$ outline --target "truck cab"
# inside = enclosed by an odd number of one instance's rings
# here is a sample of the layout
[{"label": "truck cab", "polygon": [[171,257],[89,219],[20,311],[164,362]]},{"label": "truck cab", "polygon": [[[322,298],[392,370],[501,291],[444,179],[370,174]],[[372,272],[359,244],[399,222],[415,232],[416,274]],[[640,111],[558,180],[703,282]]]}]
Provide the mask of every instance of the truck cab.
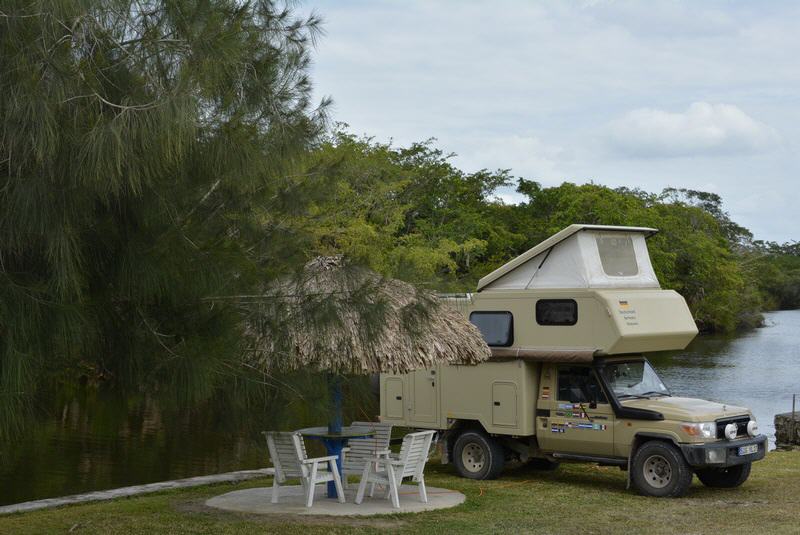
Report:
[{"label": "truck cab", "polygon": [[579,461],[618,466],[628,472],[630,482],[643,494],[655,496],[679,496],[687,492],[694,473],[708,486],[735,487],[748,479],[751,463],[764,457],[767,443],[748,408],[674,396],[642,353],[685,348],[698,331],[684,299],[674,291],[661,289],[647,254],[646,240],[656,229],[573,224],[480,280],[476,293],[441,297],[448,305],[458,308],[481,332],[493,355],[489,361],[473,366],[442,365],[405,374],[381,374],[381,419],[405,426],[441,430],[444,436],[444,462],[452,462],[461,476],[478,479],[499,477],[508,458],[552,468],[562,461]]}]

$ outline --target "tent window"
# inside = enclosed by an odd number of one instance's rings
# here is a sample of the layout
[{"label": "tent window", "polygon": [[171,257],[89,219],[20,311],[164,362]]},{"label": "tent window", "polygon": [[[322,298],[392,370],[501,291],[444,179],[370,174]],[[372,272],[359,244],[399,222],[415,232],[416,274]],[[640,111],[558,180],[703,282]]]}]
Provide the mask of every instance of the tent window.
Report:
[{"label": "tent window", "polygon": [[638,274],[638,267],[632,239],[630,235],[616,236],[601,235],[596,237],[596,241],[600,258],[604,272],[609,276],[634,276]]},{"label": "tent window", "polygon": [[538,300],[536,303],[536,320],[539,325],[550,326],[571,326],[577,324],[578,316],[577,304],[575,300],[567,299],[552,299],[550,300]]},{"label": "tent window", "polygon": [[487,345],[492,346],[507,347],[513,345],[513,315],[509,312],[479,312],[478,311],[470,313],[470,320],[480,331]]}]

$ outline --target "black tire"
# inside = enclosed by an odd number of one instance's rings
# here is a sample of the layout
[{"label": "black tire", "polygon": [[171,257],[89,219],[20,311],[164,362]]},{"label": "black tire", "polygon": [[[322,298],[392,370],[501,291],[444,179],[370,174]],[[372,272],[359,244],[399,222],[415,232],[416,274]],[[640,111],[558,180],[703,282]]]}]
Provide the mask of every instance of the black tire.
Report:
[{"label": "black tire", "polygon": [[527,466],[535,470],[544,471],[554,471],[558,469],[561,463],[543,458],[534,458],[528,461]]},{"label": "black tire", "polygon": [[490,437],[481,431],[469,430],[458,436],[453,447],[453,462],[459,475],[466,478],[483,480],[497,478],[503,469],[505,460],[505,451],[498,441]]},{"label": "black tire", "polygon": [[705,486],[715,488],[734,488],[739,486],[747,480],[750,474],[751,468],[751,463],[745,463],[740,465],[724,468],[712,468],[700,469],[696,471],[698,478]]},{"label": "black tire", "polygon": [[631,463],[631,481],[640,494],[655,497],[680,497],[687,493],[692,482],[693,472],[678,448],[671,444],[660,441],[651,441],[643,444],[636,450]]}]

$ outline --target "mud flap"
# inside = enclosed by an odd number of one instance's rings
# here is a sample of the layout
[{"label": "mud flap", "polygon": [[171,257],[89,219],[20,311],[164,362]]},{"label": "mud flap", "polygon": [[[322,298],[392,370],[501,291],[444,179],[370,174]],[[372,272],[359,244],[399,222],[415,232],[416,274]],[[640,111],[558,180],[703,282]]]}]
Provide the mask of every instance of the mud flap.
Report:
[{"label": "mud flap", "polygon": [[632,473],[631,469],[632,455],[629,455],[628,462],[628,466],[626,482],[626,490],[630,490],[631,486],[631,473]]}]

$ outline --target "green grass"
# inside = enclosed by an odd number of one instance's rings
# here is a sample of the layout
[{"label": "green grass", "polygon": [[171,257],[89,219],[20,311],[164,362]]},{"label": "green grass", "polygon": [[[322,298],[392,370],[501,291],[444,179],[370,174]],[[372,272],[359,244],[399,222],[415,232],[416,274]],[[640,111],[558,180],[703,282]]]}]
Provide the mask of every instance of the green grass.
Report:
[{"label": "green grass", "polygon": [[524,467],[506,470],[502,478],[494,481],[473,481],[456,477],[451,468],[432,463],[426,470],[428,485],[460,490],[467,496],[466,502],[455,508],[424,513],[363,518],[347,517],[281,517],[227,513],[205,508],[204,499],[235,489],[269,485],[269,479],[164,492],[145,496],[0,517],[0,533],[115,533],[211,533],[218,534],[263,533],[311,534],[336,533],[569,533],[581,534],[602,533],[692,534],[707,533],[730,534],[745,533],[800,534],[800,452],[770,452],[766,459],[754,465],[750,479],[739,489],[706,489],[696,479],[688,496],[680,499],[658,499],[642,497],[625,488],[625,473],[615,468],[603,468],[585,464],[563,465],[556,472],[540,472]]}]

